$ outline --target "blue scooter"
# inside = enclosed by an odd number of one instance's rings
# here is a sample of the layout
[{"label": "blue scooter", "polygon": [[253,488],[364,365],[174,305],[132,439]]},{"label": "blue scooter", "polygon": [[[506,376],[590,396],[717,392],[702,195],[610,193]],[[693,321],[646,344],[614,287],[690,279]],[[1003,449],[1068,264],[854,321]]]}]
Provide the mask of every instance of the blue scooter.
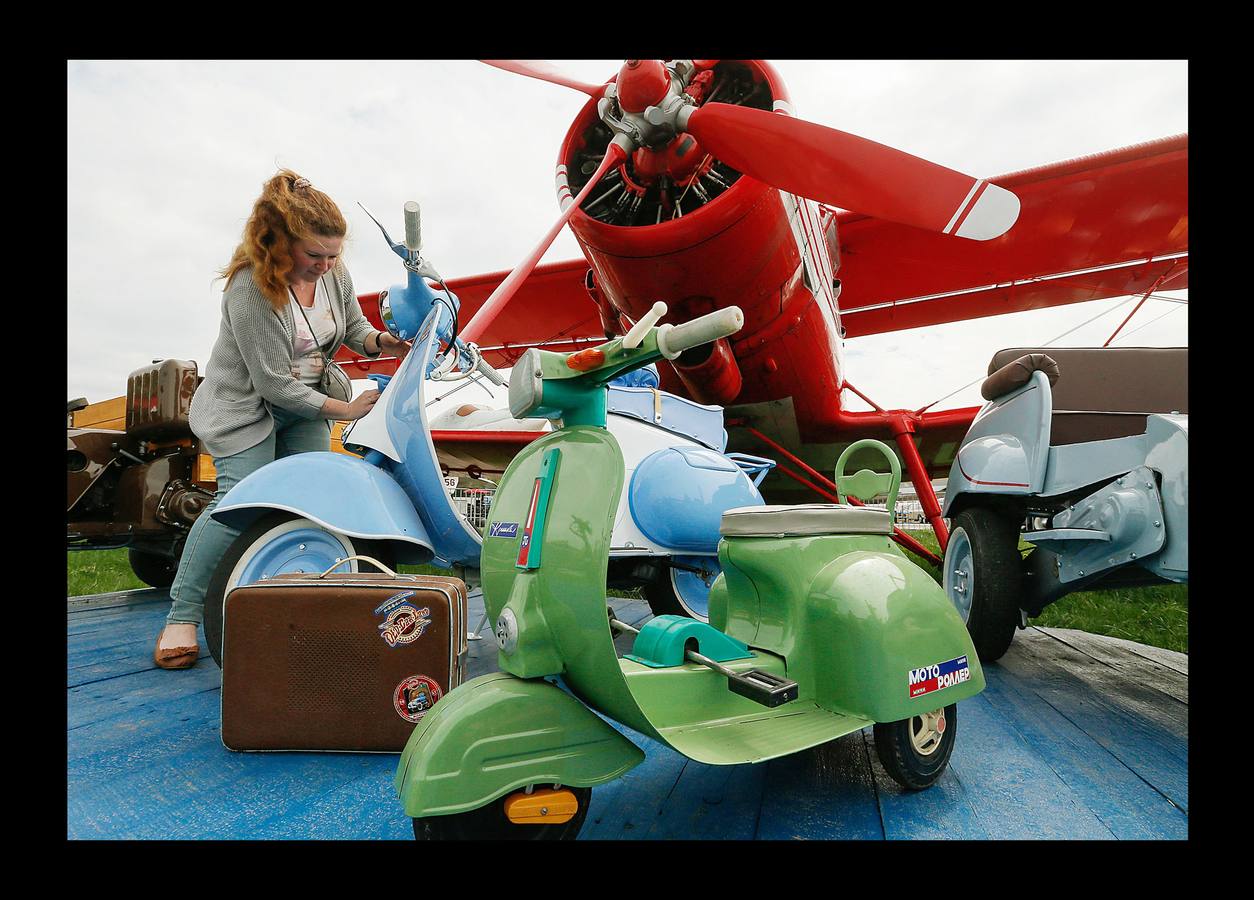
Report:
[{"label": "blue scooter", "polygon": [[[219,562],[206,593],[204,628],[211,655],[220,665],[224,599],[231,589],[282,573],[324,571],[342,559],[355,572],[354,555],[370,556],[388,564],[437,565],[476,586],[484,534],[451,499],[427,420],[435,390],[456,381],[465,381],[442,394],[471,387],[494,401],[508,389],[506,377],[485,361],[478,348],[455,335],[460,302],[421,253],[419,204],[405,204],[405,242],[395,242],[372,214],[390,248],[404,261],[407,282],[380,293],[380,314],[390,333],[413,346],[393,377],[371,376],[383,392],[370,413],[344,430],[344,446],[363,458],[332,452],[303,453],[274,461],[238,483],[210,514],[240,533]],[[657,389],[656,371],[650,379],[607,386],[608,427],[623,448],[627,477],[609,551],[609,585],[618,588],[641,587],[655,614],[681,614],[708,621],[708,591],[721,570],[717,554],[720,518],[727,509],[765,504],[758,487],[775,462],[743,454],[727,454],[722,408],[698,404]],[[662,303],[637,324],[649,328],[666,312]]]}]

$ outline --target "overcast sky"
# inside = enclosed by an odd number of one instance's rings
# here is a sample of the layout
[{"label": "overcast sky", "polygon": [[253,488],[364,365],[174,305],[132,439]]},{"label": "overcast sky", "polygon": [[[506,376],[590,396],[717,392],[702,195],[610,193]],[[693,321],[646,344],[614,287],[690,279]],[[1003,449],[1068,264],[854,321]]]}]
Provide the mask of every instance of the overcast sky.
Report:
[{"label": "overcast sky", "polygon": [[[263,182],[282,166],[294,169],[336,200],[349,222],[345,259],[362,294],[400,281],[403,270],[357,202],[370,208],[397,238],[402,232],[402,204],[413,198],[422,206],[424,253],[446,278],[513,268],[560,214],[552,179],[559,143],[587,96],[467,60],[394,62],[72,61],[67,64],[68,140],[67,396],[99,401],[124,394],[126,374],[158,357],[195,359],[203,372],[219,329],[221,288],[214,273],[228,261]],[[772,61],[788,86],[798,117],[866,137],[974,176],[989,177],[1188,131],[1188,65],[1183,61]],[[1060,344],[1100,346],[1136,302],[1114,299],[847,341],[847,375],[881,405],[918,407],[981,377],[992,352],[1007,346],[1043,343],[1097,316]],[[1188,345],[1188,308],[1151,299],[1125,328],[1115,345]],[[582,81],[604,82],[622,61],[554,61]],[[550,262],[579,257],[575,238],[565,229],[544,258]],[[949,397],[943,407],[979,404],[977,385]],[[866,407],[847,393],[850,408]]]}]

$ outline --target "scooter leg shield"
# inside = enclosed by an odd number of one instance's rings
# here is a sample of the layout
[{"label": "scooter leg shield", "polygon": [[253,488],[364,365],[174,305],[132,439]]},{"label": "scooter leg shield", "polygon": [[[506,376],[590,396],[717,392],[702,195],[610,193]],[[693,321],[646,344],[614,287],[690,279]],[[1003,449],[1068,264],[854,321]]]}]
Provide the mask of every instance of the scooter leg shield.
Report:
[{"label": "scooter leg shield", "polygon": [[414,818],[461,813],[478,808],[510,792],[531,785],[563,784],[574,787],[591,787],[616,779],[645,759],[641,750],[567,692],[544,680],[525,680],[503,673],[494,673],[471,680],[450,692],[427,713],[412,733],[401,757],[394,783],[406,815]]}]

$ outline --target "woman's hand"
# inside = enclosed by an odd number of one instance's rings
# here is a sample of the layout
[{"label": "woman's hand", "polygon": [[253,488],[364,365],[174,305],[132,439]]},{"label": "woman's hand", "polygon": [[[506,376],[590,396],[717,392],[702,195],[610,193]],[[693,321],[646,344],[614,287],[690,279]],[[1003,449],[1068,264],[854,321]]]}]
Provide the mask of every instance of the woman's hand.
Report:
[{"label": "woman's hand", "polygon": [[413,342],[407,342],[399,340],[388,332],[384,331],[379,333],[378,339],[381,353],[392,355],[399,360],[403,360],[411,348]]},{"label": "woman's hand", "polygon": [[365,416],[379,399],[380,393],[377,389],[371,389],[360,394],[347,404],[347,413],[346,420],[354,421]]}]

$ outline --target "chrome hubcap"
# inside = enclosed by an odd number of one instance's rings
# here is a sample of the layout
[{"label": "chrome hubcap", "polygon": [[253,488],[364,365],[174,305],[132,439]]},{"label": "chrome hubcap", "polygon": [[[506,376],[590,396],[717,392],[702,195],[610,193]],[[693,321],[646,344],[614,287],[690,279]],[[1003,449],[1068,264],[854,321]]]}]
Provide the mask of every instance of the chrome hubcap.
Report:
[{"label": "chrome hubcap", "polygon": [[974,585],[972,549],[969,538],[963,529],[958,528],[951,533],[944,560],[943,583],[945,592],[965,624],[969,618],[971,610]]}]

